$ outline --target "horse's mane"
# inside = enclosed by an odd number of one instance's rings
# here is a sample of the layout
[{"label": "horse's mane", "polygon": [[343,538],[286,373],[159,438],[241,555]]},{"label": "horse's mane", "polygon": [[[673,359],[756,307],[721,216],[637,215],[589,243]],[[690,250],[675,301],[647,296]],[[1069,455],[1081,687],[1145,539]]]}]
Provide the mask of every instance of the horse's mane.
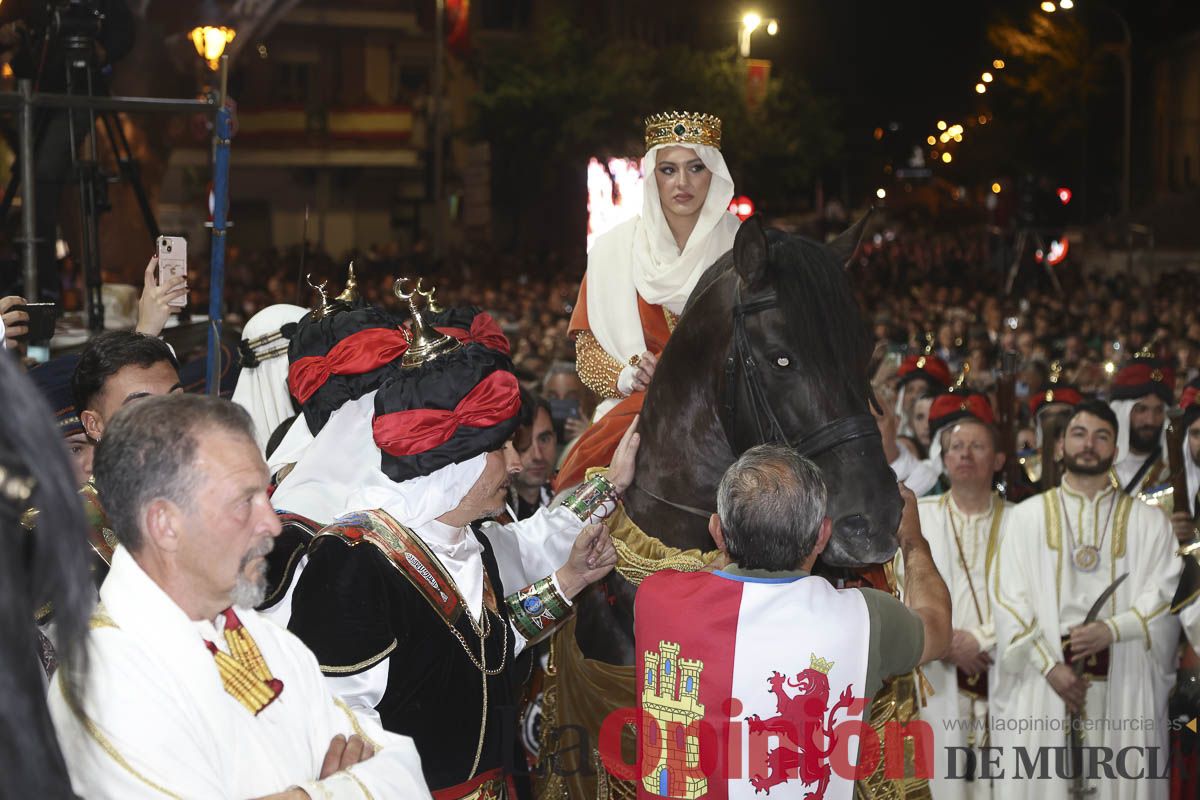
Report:
[{"label": "horse's mane", "polygon": [[[786,310],[785,319],[794,337],[809,346],[803,354],[807,364],[824,385],[842,387],[853,396],[861,396],[865,388],[862,383],[872,351],[860,311],[843,268],[829,248],[812,240],[771,229],[767,231],[769,257],[767,282],[777,291],[780,308]],[[701,275],[684,309],[683,315],[723,276],[735,267],[731,250],[717,260]]]}]

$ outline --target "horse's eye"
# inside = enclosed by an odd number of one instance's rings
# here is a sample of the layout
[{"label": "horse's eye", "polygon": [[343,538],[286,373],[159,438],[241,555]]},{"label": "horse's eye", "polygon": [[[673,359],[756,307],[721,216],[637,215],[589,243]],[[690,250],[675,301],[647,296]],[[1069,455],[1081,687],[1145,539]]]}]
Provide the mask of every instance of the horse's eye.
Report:
[{"label": "horse's eye", "polygon": [[789,367],[791,363],[791,360],[789,356],[780,354],[782,355],[777,356],[775,362],[778,367],[783,368]]}]

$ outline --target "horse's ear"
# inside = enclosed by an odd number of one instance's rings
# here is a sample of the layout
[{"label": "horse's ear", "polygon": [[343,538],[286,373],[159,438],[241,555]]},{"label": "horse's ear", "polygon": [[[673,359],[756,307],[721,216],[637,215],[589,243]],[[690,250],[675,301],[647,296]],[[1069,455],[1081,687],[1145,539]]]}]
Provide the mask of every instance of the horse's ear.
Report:
[{"label": "horse's ear", "polygon": [[756,288],[765,280],[768,260],[768,243],[760,215],[756,214],[742,222],[736,234],[733,249],[734,266],[744,283],[751,288]]},{"label": "horse's ear", "polygon": [[848,267],[861,242],[868,222],[875,208],[871,207],[856,223],[825,245],[831,251],[838,263],[844,267]]}]

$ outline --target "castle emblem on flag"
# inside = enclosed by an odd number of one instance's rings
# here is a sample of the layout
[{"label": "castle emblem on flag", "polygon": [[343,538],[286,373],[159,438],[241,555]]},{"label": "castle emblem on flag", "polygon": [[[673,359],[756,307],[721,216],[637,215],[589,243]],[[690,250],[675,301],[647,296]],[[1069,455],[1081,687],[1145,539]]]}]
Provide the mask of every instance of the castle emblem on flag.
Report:
[{"label": "castle emblem on flag", "polygon": [[703,661],[680,658],[680,644],[660,640],[658,652],[646,651],[644,655],[645,668],[642,678],[642,708],[655,724],[646,725],[641,737],[643,762],[648,770],[642,780],[644,790],[658,796],[693,800],[707,795],[708,783],[699,765],[699,748],[698,723],[705,715],[705,706],[699,702],[700,676],[703,669]]},{"label": "castle emblem on flag", "polygon": [[[837,743],[835,714],[842,709],[849,709],[853,700],[852,686],[847,685],[832,708],[829,707],[830,689],[828,675],[835,663],[813,654],[810,658],[810,667],[797,674],[795,682],[776,670],[768,680],[770,692],[776,696],[777,715],[765,720],[755,713],[746,719],[750,736],[777,735],[781,745],[767,752],[762,766],[767,774],[757,774],[750,780],[756,791],[770,794],[770,789],[789,780],[794,774],[806,786],[816,783],[816,788],[804,796],[809,800],[823,800],[832,772],[827,760]],[[788,696],[787,687],[797,690],[794,695]]]}]

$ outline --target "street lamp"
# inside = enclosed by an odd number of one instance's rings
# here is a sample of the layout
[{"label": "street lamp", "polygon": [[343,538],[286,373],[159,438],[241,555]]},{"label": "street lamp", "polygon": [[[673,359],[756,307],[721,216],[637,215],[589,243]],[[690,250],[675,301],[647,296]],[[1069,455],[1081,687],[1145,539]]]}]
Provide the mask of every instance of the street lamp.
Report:
[{"label": "street lamp", "polygon": [[189,36],[201,58],[205,60],[211,70],[216,71],[219,67],[220,58],[224,51],[227,44],[235,38],[236,33],[234,29],[224,26],[210,26],[199,26],[191,30]]},{"label": "street lamp", "polygon": [[[1128,219],[1131,203],[1131,124],[1132,102],[1132,33],[1127,20],[1120,11],[1108,4],[1102,3],[1095,6],[1105,9],[1115,17],[1121,27],[1123,35],[1122,47],[1117,50],[1117,54],[1121,61],[1123,77],[1124,104],[1121,206],[1122,216]],[[1073,0],[1060,0],[1058,6],[1064,10],[1071,10],[1074,6]],[[1054,3],[1042,3],[1043,10]]]},{"label": "street lamp", "polygon": [[766,22],[766,33],[770,36],[774,36],[778,33],[779,25],[776,19],[765,20],[758,12],[750,11],[743,15],[739,32],[739,51],[742,58],[749,58],[752,33]]},{"label": "street lamp", "polygon": [[192,19],[194,26],[188,33],[188,37],[193,44],[197,52],[213,72],[219,68],[220,59],[227,46],[236,37],[236,30],[228,24],[229,15],[224,12],[220,3],[216,0],[204,0],[200,5],[199,10]]}]

